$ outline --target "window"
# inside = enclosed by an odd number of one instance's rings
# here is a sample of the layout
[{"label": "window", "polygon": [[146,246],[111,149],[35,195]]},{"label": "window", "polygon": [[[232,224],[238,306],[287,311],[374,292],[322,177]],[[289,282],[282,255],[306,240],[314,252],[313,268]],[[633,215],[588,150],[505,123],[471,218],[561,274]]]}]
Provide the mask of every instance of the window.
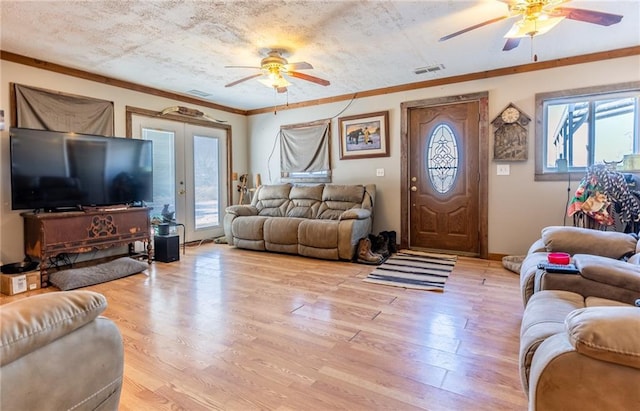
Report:
[{"label": "window", "polygon": [[640,154],[640,81],[616,85],[540,94],[536,95],[536,180],[540,181],[565,179],[567,170],[577,177],[581,177],[589,166],[596,164],[616,163],[622,169],[624,156],[631,154]]},{"label": "window", "polygon": [[453,188],[458,171],[458,164],[459,160],[458,151],[457,139],[454,132],[448,124],[440,123],[435,128],[429,138],[427,148],[425,155],[425,162],[430,181],[434,189],[441,194],[445,194]]},{"label": "window", "polygon": [[282,126],[280,132],[281,176],[281,182],[331,182],[331,176],[329,152],[330,130],[330,120],[323,120],[310,123]]}]

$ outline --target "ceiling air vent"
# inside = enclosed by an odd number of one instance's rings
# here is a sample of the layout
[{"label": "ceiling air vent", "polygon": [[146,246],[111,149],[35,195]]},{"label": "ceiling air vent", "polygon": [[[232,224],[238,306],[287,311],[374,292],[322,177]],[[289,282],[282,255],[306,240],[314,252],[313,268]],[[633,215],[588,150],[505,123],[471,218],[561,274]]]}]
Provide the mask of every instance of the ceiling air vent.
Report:
[{"label": "ceiling air vent", "polygon": [[211,94],[206,92],[194,89],[187,91],[187,93],[193,95],[201,97],[206,97],[211,96]]},{"label": "ceiling air vent", "polygon": [[427,66],[415,69],[414,72],[417,75],[428,73],[435,73],[439,71],[444,69],[446,67],[442,64],[435,64],[433,65]]}]

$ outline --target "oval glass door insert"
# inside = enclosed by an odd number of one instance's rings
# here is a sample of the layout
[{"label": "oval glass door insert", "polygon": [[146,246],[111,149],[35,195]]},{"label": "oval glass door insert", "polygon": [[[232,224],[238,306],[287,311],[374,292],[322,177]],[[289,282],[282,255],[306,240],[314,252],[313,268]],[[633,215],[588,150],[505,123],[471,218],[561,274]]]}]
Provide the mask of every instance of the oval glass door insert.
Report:
[{"label": "oval glass door insert", "polygon": [[425,155],[425,166],[431,184],[438,193],[445,194],[453,188],[458,173],[459,163],[458,148],[457,139],[451,127],[444,123],[440,123],[434,129],[429,138]]}]

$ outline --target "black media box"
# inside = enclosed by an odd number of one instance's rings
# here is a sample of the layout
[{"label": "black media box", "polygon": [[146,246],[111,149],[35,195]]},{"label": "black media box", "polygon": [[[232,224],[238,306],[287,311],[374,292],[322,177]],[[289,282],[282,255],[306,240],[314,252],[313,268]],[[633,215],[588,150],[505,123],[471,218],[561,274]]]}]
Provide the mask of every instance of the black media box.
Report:
[{"label": "black media box", "polygon": [[179,235],[168,235],[164,236],[156,235],[154,238],[154,257],[156,261],[164,262],[167,263],[179,260]]}]

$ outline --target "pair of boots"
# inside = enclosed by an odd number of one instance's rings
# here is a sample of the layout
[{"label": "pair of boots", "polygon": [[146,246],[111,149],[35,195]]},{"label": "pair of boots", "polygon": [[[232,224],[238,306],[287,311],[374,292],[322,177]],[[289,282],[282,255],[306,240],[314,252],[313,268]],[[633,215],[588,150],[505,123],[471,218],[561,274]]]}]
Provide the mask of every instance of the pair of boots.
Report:
[{"label": "pair of boots", "polygon": [[396,231],[384,231],[377,235],[370,234],[369,236],[360,240],[358,245],[357,254],[357,261],[361,263],[378,265],[385,261],[390,255],[397,252],[396,239]]}]

